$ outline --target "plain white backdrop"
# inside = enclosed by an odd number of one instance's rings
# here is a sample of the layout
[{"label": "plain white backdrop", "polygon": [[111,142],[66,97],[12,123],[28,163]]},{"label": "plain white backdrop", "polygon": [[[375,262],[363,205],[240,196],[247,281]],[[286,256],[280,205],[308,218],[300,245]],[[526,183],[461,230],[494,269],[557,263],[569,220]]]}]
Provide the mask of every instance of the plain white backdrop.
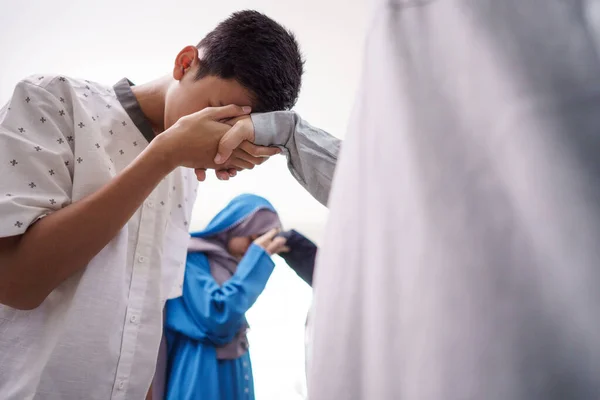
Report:
[{"label": "plain white backdrop", "polygon": [[[265,13],[295,32],[306,60],[302,91],[296,109],[304,119],[340,138],[344,137],[360,72],[367,11],[367,0],[304,0],[296,2],[284,0],[233,0],[216,2],[184,0],[172,0],[163,2],[119,0],[88,1],[84,0],[0,0],[0,56],[0,103],[4,104],[11,95],[14,86],[22,77],[37,73],[56,73],[111,84],[125,76],[138,84],[170,73],[176,53],[187,44],[195,44],[220,21],[236,10],[255,9]],[[276,270],[265,291],[249,314],[251,350],[255,375],[257,400],[300,400],[304,391],[304,324],[311,297],[310,289],[278,258]],[[327,217],[327,210],[309,196],[288,172],[285,159],[279,156],[253,171],[243,172],[230,182],[219,182],[211,176],[207,182],[201,184],[191,225],[193,231],[199,229],[235,195],[245,192],[251,192],[267,197],[279,211],[286,228],[294,228],[319,242]]]}]

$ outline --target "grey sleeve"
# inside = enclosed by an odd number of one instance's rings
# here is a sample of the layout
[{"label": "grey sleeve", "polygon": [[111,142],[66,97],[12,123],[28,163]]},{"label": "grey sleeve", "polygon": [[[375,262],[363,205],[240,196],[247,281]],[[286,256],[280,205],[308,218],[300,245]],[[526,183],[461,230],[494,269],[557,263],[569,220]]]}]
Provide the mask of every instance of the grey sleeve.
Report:
[{"label": "grey sleeve", "polygon": [[334,172],[341,144],[341,140],[320,129],[314,127],[303,120],[294,111],[280,111],[267,113],[251,115],[255,131],[255,144],[263,146],[279,146],[287,157],[289,170],[299,183],[316,199],[323,205],[327,204]]}]

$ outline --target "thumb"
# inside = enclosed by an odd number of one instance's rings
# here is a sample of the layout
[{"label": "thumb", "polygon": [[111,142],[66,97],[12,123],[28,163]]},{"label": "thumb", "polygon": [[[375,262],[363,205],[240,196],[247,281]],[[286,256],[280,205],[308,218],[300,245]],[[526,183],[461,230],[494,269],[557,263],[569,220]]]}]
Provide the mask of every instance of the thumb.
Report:
[{"label": "thumb", "polygon": [[238,117],[244,115],[250,114],[252,108],[248,106],[241,107],[236,105],[231,104],[226,106],[220,107],[215,107],[210,109],[207,114],[214,120],[218,121],[226,119]]},{"label": "thumb", "polygon": [[241,143],[248,139],[252,139],[252,132],[247,132],[249,131],[243,129],[243,124],[237,123],[232,127],[224,134],[219,143],[217,154],[214,160],[216,164],[221,164],[225,162],[231,155],[234,150],[239,147]]}]

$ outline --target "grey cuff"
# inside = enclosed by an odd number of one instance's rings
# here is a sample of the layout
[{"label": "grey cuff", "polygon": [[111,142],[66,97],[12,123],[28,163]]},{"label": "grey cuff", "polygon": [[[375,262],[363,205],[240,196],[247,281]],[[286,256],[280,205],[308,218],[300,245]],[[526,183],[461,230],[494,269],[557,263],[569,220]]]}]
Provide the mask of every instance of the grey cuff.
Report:
[{"label": "grey cuff", "polygon": [[254,144],[262,146],[286,146],[294,131],[296,116],[295,112],[287,111],[279,111],[277,112],[261,113],[251,114],[251,118],[254,126],[255,137]]}]

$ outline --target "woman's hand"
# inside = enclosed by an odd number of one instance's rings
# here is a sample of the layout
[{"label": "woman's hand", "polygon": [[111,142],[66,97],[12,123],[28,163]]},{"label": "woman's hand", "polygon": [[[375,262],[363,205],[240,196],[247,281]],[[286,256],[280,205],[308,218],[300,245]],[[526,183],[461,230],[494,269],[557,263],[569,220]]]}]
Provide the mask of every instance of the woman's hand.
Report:
[{"label": "woman's hand", "polygon": [[281,252],[285,252],[290,250],[285,246],[287,240],[283,237],[276,237],[280,230],[278,228],[274,228],[265,234],[256,239],[253,243],[261,247],[270,255],[277,254]]}]

